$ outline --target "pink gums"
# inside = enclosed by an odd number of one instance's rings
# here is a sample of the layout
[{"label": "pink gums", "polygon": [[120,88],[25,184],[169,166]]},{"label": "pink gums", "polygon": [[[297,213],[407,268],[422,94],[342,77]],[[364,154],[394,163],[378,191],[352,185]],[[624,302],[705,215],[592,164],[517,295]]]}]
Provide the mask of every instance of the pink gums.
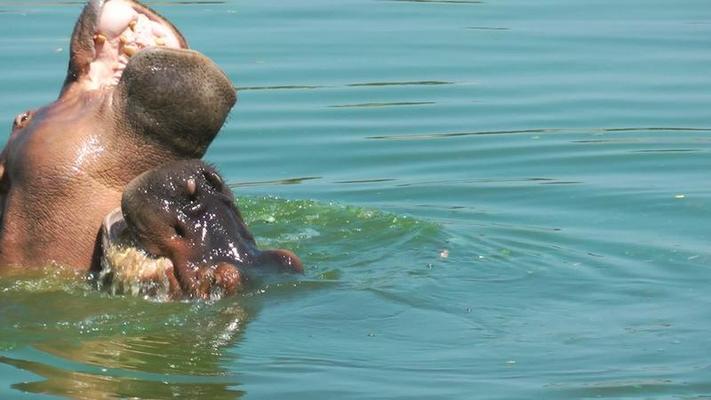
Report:
[{"label": "pink gums", "polygon": [[154,46],[174,48],[181,48],[180,42],[170,29],[157,20],[152,20],[149,15],[137,12],[127,0],[108,0],[102,9],[94,39],[95,53],[94,61],[90,65],[87,85],[89,90],[98,89],[104,86],[116,86],[131,56],[145,48]]}]

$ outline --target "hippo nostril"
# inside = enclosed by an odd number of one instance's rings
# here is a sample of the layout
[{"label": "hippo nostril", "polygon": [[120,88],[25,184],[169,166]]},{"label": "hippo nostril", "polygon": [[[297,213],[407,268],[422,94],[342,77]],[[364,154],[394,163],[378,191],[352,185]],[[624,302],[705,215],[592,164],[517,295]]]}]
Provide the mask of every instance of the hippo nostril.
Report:
[{"label": "hippo nostril", "polygon": [[185,225],[181,222],[177,222],[174,227],[175,233],[178,237],[183,238],[187,235],[185,234],[187,234]]}]

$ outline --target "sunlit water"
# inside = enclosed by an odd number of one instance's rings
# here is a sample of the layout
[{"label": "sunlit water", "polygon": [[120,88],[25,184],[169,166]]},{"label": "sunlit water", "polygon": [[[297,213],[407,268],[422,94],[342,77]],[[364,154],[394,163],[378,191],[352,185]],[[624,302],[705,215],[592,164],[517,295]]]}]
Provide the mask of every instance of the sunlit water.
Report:
[{"label": "sunlit water", "polygon": [[[603,0],[380,1],[372,0],[236,1],[223,2],[156,2],[152,4],[181,28],[193,47],[212,57],[241,89],[237,107],[206,157],[232,182],[244,214],[262,246],[293,248],[308,265],[304,277],[263,283],[245,295],[212,303],[161,303],[100,293],[60,271],[0,279],[0,397],[148,398],[429,399],[570,399],[575,398],[698,399],[711,397],[711,253],[709,229],[711,209],[711,1]],[[69,33],[82,4],[75,2],[0,2],[0,118],[8,127],[15,114],[55,99],[65,73]]]}]

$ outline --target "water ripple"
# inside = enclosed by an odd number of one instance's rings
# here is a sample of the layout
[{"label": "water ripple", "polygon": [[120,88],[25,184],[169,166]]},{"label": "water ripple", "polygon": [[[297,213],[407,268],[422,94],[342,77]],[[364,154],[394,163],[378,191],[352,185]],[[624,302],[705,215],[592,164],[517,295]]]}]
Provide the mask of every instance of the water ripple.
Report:
[{"label": "water ripple", "polygon": [[441,81],[433,81],[415,81],[393,82],[377,82],[355,83],[349,84],[346,86],[353,87],[366,87],[373,86],[377,87],[384,86],[422,86],[445,85],[451,85],[455,82]]},{"label": "water ripple", "polygon": [[328,107],[335,108],[371,108],[386,107],[407,106],[430,105],[437,103],[430,101],[422,101],[418,102],[388,102],[376,103],[378,102],[366,103],[349,104],[339,105],[331,105]]},{"label": "water ripple", "polygon": [[[458,132],[437,133],[423,134],[397,135],[389,135],[367,136],[366,139],[377,140],[423,140],[442,139],[456,137],[494,135],[509,135],[537,133],[592,132],[643,132],[666,131],[693,132],[702,132],[711,131],[711,128],[675,127],[626,127],[624,128],[550,128],[530,129],[510,130],[488,131]],[[580,143],[584,141],[576,141]]]},{"label": "water ripple", "polygon": [[485,2],[478,0],[379,0],[377,1],[400,2],[423,3],[431,3],[452,4],[481,4]]}]

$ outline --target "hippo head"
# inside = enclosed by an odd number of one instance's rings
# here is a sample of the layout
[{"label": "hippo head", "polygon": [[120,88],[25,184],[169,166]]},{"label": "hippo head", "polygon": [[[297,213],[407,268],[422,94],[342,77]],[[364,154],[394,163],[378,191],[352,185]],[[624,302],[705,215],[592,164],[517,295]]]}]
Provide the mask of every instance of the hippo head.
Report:
[{"label": "hippo head", "polygon": [[187,42],[175,27],[149,8],[131,0],[92,0],[85,8],[75,27],[71,42],[71,54],[67,76],[60,97],[72,97],[73,92],[89,92],[100,91],[120,133],[138,135],[141,139],[151,141],[163,150],[172,152],[178,158],[200,158],[221,127],[236,98],[234,89],[230,81],[212,61],[200,53],[187,49]]},{"label": "hippo head", "polygon": [[[156,282],[163,281],[168,283],[171,297],[205,298],[215,293],[233,294],[254,274],[264,271],[303,272],[302,263],[296,255],[286,250],[259,250],[252,235],[245,224],[231,191],[214,168],[198,160],[172,162],[142,174],[128,184],[122,198],[120,215],[115,211],[105,219],[103,231],[105,248],[117,246],[130,246],[141,250],[154,260],[158,259],[167,260],[162,269],[151,268],[149,272],[139,271],[140,279]],[[161,273],[166,276],[150,276]]]},{"label": "hippo head", "polygon": [[124,186],[141,173],[170,161],[201,157],[223,124],[236,99],[236,93],[229,79],[209,58],[187,48],[187,42],[174,26],[155,12],[133,0],[91,0],[85,7],[73,31],[68,72],[58,100],[44,107],[22,113],[16,119],[8,142],[0,157],[0,266],[13,265],[29,267],[56,263],[85,270],[97,265],[99,250],[96,239],[104,215],[119,205]]}]

